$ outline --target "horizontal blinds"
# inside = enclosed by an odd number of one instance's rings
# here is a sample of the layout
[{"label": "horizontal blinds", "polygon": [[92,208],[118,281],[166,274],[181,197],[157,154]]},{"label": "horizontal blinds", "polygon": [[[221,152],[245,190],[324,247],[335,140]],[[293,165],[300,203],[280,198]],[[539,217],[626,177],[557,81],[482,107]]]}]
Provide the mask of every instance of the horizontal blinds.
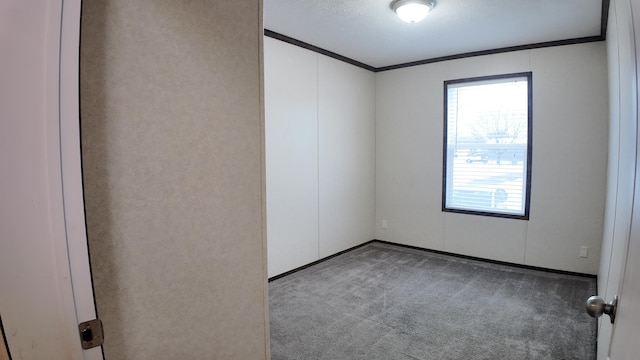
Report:
[{"label": "horizontal blinds", "polygon": [[450,209],[520,215],[524,215],[527,183],[528,116],[528,88],[527,77],[512,78],[447,84],[446,155],[446,191],[445,208]]}]

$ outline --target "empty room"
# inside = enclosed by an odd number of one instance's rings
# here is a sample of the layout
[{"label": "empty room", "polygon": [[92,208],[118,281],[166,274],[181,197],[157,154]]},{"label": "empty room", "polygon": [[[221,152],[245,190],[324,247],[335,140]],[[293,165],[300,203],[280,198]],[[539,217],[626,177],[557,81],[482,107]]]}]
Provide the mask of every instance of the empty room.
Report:
[{"label": "empty room", "polygon": [[[265,104],[268,268],[270,280],[271,358],[275,359],[596,359],[597,323],[585,312],[586,299],[605,288],[607,278],[600,277],[603,240],[613,229],[612,215],[605,216],[606,199],[616,185],[607,183],[608,162],[618,160],[620,125],[609,125],[617,104],[610,105],[610,86],[616,86],[618,33],[615,9],[606,1],[557,3],[505,2],[406,1],[429,9],[422,21],[405,23],[394,10],[401,1],[373,3],[265,1],[264,28]],[[607,354],[609,332],[601,330],[600,359]]]},{"label": "empty room", "polygon": [[0,3],[0,161],[3,165],[0,226],[0,359],[146,360],[181,359],[260,360],[380,359],[435,360],[474,359],[629,360],[640,354],[640,208],[639,143],[640,6],[636,0],[307,0],[161,1],[6,0]]}]

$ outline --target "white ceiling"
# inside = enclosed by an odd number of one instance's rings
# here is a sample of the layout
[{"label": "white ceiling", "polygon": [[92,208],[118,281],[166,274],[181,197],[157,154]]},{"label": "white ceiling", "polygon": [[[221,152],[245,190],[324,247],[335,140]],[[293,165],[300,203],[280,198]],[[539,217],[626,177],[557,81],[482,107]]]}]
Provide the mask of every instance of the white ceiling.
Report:
[{"label": "white ceiling", "polygon": [[408,24],[399,19],[390,8],[391,0],[264,0],[264,28],[377,68],[436,58],[508,47],[601,36],[602,3],[609,0],[436,0],[436,6],[422,22],[415,24]]}]

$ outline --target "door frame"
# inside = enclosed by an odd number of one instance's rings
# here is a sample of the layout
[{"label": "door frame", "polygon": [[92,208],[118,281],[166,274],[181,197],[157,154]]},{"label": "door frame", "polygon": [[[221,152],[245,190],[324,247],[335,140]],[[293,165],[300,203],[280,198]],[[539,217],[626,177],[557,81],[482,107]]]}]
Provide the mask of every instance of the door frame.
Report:
[{"label": "door frame", "polygon": [[[79,84],[79,61],[81,5],[81,0],[63,0],[61,25],[60,58],[60,147],[62,182],[67,246],[77,322],[79,323],[97,318],[89,257],[84,202],[81,154]],[[103,360],[102,346],[83,351],[85,360]]]},{"label": "door frame", "polygon": [[0,86],[3,96],[0,117],[7,120],[0,123],[0,134],[5,150],[0,156],[6,177],[0,192],[6,201],[2,209],[3,240],[0,244],[0,308],[9,352],[12,358],[31,359],[58,358],[77,360],[99,360],[103,359],[101,347],[83,351],[80,341],[78,322],[95,316],[85,230],[79,140],[79,32],[81,0],[43,0],[29,1],[11,0],[0,3],[0,47],[6,55],[0,62],[0,73],[5,81]]}]

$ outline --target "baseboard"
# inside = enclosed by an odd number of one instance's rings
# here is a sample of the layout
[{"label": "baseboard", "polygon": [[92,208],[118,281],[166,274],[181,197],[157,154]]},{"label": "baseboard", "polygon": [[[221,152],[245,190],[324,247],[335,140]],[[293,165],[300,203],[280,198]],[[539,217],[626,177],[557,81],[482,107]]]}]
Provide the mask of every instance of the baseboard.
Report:
[{"label": "baseboard", "polygon": [[288,271],[278,275],[268,278],[269,283],[270,282],[286,276],[297,272],[312,266],[323,262],[335,257],[351,251],[356,249],[367,245],[377,240],[374,239],[347,249],[326,257],[320,259],[310,263]]},{"label": "baseboard", "polygon": [[597,279],[597,275],[561,270],[534,266],[489,259],[471,256],[424,248],[381,240],[375,239],[367,243],[376,242],[386,244],[422,251],[449,256],[483,262],[519,268],[533,270],[542,271],[551,273]]},{"label": "baseboard", "polygon": [[328,260],[372,243],[378,243],[385,244],[417,250],[431,253],[449,256],[465,259],[513,267],[532,270],[542,271],[552,273],[596,279],[597,279],[597,275],[575,272],[547,268],[508,262],[477,257],[424,248],[381,240],[374,239],[355,246],[299,267],[267,279],[270,282],[318,264]]}]

